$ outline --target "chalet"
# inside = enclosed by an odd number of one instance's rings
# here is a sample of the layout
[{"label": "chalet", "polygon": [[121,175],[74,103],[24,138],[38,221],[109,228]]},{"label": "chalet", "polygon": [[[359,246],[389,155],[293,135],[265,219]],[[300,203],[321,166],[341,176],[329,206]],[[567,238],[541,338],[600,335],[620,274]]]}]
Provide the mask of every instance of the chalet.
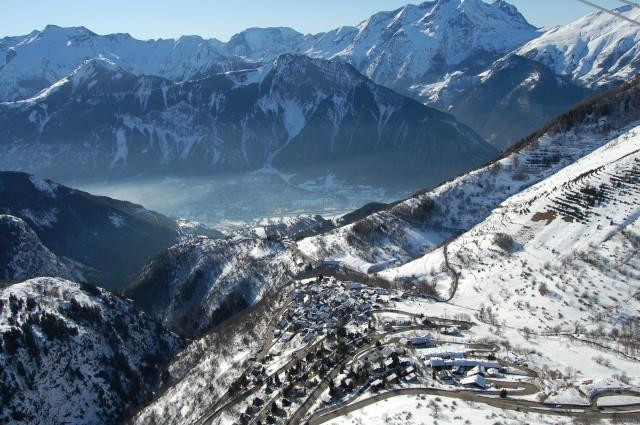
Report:
[{"label": "chalet", "polygon": [[485,369],[483,366],[479,365],[478,365],[476,366],[475,366],[466,372],[466,376],[468,377],[476,375],[480,375],[485,376]]},{"label": "chalet", "polygon": [[486,376],[493,377],[497,377],[499,374],[499,369],[493,368],[488,368],[486,371]]},{"label": "chalet", "polygon": [[292,340],[295,334],[291,332],[287,332],[283,334],[282,339],[283,341],[288,342]]},{"label": "chalet", "polygon": [[441,329],[440,332],[445,335],[456,335],[459,333],[459,329],[456,327],[452,327],[446,327]]},{"label": "chalet", "polygon": [[434,357],[429,359],[429,363],[431,368],[436,369],[436,370],[444,368],[446,364],[444,359],[438,357]]},{"label": "chalet", "polygon": [[411,373],[407,375],[406,375],[404,379],[408,382],[416,382],[417,380],[417,376],[415,373]]},{"label": "chalet", "polygon": [[289,324],[288,320],[287,320],[283,318],[283,319],[278,322],[278,326],[282,329],[285,329],[288,325]]},{"label": "chalet", "polygon": [[435,357],[445,359],[464,358],[465,354],[464,352],[439,352],[437,353],[428,353],[423,355],[422,357],[424,360],[428,360]]},{"label": "chalet", "polygon": [[405,350],[401,348],[396,347],[384,346],[380,352],[382,356],[387,357],[388,357],[394,354],[398,354],[399,355],[404,354]]},{"label": "chalet", "polygon": [[240,423],[243,424],[248,424],[251,420],[252,419],[251,416],[245,413],[242,413],[240,416]]},{"label": "chalet", "polygon": [[290,399],[285,397],[285,398],[282,399],[282,406],[287,407],[291,406],[292,404],[291,400]]},{"label": "chalet", "polygon": [[479,359],[469,359],[463,358],[461,359],[451,359],[445,360],[446,365],[452,367],[457,367],[459,366],[467,368],[472,368],[478,366],[482,366],[485,370],[488,368],[500,368],[499,362],[494,361]]},{"label": "chalet", "polygon": [[468,377],[465,378],[460,381],[460,384],[466,387],[474,388],[478,388],[485,389],[486,387],[486,378],[481,375],[478,374]]},{"label": "chalet", "polygon": [[351,370],[356,373],[357,373],[364,368],[364,363],[362,360],[358,360],[354,362],[353,362],[351,366]]},{"label": "chalet", "polygon": [[361,311],[369,311],[372,309],[372,305],[368,302],[364,302],[358,306],[358,309]]},{"label": "chalet", "polygon": [[253,405],[257,407],[264,405],[264,401],[263,399],[259,397],[255,397],[253,401]]},{"label": "chalet", "polygon": [[398,376],[394,373],[391,374],[385,378],[386,383],[388,384],[392,384],[398,381]]},{"label": "chalet", "polygon": [[452,375],[450,371],[447,370],[443,370],[439,372],[436,375],[437,380],[441,382],[442,383],[449,384],[453,384],[454,380]]},{"label": "chalet", "polygon": [[454,369],[456,370],[462,368],[466,375],[466,370],[475,368],[476,366],[480,367],[484,370],[491,368],[499,369],[499,362],[480,359],[469,359],[463,358],[445,359],[438,357],[433,357],[429,359],[429,363],[432,368],[443,368]]}]

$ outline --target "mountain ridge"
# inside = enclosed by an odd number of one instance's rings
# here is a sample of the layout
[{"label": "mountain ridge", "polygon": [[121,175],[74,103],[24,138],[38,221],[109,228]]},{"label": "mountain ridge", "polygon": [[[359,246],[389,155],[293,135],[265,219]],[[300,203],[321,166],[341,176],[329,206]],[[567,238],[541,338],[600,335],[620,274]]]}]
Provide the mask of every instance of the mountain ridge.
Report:
[{"label": "mountain ridge", "polygon": [[[91,59],[46,91],[30,99],[0,104],[0,133],[4,141],[0,146],[4,154],[0,164],[3,168],[27,170],[62,180],[86,178],[100,171],[104,176],[115,177],[142,175],[146,173],[181,174],[252,171],[273,166],[288,174],[335,174],[367,181],[367,167],[378,166],[387,170],[381,177],[398,180],[410,175],[434,182],[490,158],[496,152],[476,134],[449,115],[423,105],[372,82],[349,64],[310,58],[303,55],[285,54],[260,68],[215,75],[178,84],[159,77],[134,75],[108,59]],[[424,173],[425,160],[430,173]]]}]

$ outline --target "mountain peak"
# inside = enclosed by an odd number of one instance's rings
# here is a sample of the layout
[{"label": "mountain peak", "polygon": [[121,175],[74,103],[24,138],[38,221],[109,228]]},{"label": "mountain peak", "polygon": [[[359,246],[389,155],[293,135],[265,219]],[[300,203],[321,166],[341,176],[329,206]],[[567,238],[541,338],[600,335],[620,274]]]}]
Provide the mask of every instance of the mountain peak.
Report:
[{"label": "mountain peak", "polygon": [[498,24],[511,26],[515,28],[522,28],[532,30],[537,29],[530,24],[518,10],[515,6],[503,0],[497,0],[489,4],[483,0],[438,0],[424,20],[437,18],[435,17],[455,17],[463,14],[475,23],[491,23],[492,27]]},{"label": "mountain peak", "polygon": [[91,82],[101,75],[110,74],[112,79],[119,79],[126,71],[112,60],[104,57],[99,57],[97,58],[89,59],[85,61],[73,72],[69,78],[73,83],[74,90],[83,85]]},{"label": "mountain peak", "polygon": [[68,37],[81,36],[95,36],[96,34],[83,26],[73,27],[62,27],[57,25],[51,24],[47,24],[41,33],[41,35],[45,35],[64,36]]},{"label": "mountain peak", "polygon": [[228,53],[256,60],[265,60],[274,57],[276,53],[280,53],[284,51],[296,51],[298,44],[303,40],[304,35],[293,29],[288,27],[271,27],[265,28],[253,27],[245,30],[232,36],[226,46]]}]

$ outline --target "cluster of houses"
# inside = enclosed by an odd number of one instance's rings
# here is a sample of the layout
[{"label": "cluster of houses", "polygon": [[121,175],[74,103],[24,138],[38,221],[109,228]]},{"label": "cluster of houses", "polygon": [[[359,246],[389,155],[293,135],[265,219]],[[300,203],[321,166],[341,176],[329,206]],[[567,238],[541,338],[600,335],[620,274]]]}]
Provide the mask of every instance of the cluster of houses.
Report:
[{"label": "cluster of houses", "polygon": [[[500,364],[494,360],[465,358],[464,353],[442,352],[434,354],[416,354],[415,348],[434,347],[434,342],[429,334],[421,335],[412,328],[412,336],[395,339],[395,344],[372,343],[376,338],[372,333],[378,321],[372,319],[376,310],[385,310],[395,298],[382,288],[369,288],[359,283],[344,283],[331,278],[324,278],[294,290],[290,304],[277,319],[274,335],[281,345],[263,358],[264,364],[254,360],[250,367],[231,387],[233,393],[251,392],[252,396],[239,417],[239,424],[280,423],[286,419],[290,405],[304,401],[323,381],[330,391],[321,399],[326,403],[334,403],[344,398],[368,390],[375,392],[405,384],[415,384],[429,374],[428,365],[433,378],[447,384],[472,388],[487,388],[487,377],[496,376],[500,370]],[[392,317],[396,312],[390,311],[383,319],[383,328],[387,331],[413,326],[417,323],[428,324],[428,320],[416,316],[410,320],[405,317]],[[283,353],[292,350],[294,346],[301,347],[289,361],[278,366],[272,361]],[[444,328],[431,323],[429,331],[437,328],[441,333],[454,334],[460,331],[455,327]],[[336,369],[350,354],[354,355],[353,360]],[[339,371],[340,375],[330,378]]]},{"label": "cluster of houses", "polygon": [[[366,335],[357,331],[349,332],[343,327],[332,336],[316,344],[311,344],[303,357],[292,362],[272,374],[268,374],[264,364],[254,361],[249,369],[249,373],[240,377],[235,392],[246,391],[250,388],[259,388],[252,402],[247,405],[245,411],[240,414],[240,424],[262,423],[263,419],[268,424],[276,423],[287,415],[286,408],[290,406],[296,401],[303,400],[330,372],[343,358],[349,347],[361,347],[368,341]],[[364,370],[361,375],[351,376],[355,380],[364,379]],[[344,381],[340,385],[347,385]]]},{"label": "cluster of houses", "polygon": [[303,342],[308,343],[312,342],[317,335],[330,333],[342,327],[369,324],[373,310],[380,308],[390,300],[385,290],[380,288],[374,290],[366,287],[359,283],[347,283],[339,282],[334,279],[326,278],[307,287],[294,291],[292,305],[286,310],[278,323],[278,328],[275,332],[275,336],[286,342],[290,341],[298,334],[302,335]]}]

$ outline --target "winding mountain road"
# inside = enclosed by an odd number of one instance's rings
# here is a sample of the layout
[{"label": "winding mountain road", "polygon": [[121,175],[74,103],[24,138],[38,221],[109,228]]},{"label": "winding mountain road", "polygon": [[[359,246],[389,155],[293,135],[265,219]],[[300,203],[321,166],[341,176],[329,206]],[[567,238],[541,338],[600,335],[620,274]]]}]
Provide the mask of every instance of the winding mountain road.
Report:
[{"label": "winding mountain road", "polygon": [[[433,388],[407,388],[394,390],[376,395],[349,405],[337,408],[330,412],[317,416],[313,415],[307,422],[311,425],[319,425],[334,419],[364,408],[380,401],[399,396],[418,395],[428,395],[459,399],[463,401],[481,403],[494,407],[506,410],[512,410],[542,414],[568,416],[583,419],[604,418],[613,416],[627,418],[637,418],[640,412],[640,403],[625,405],[609,406],[601,410],[597,408],[594,401],[589,405],[565,404],[548,404],[525,400],[518,400],[496,396],[481,395],[481,393],[468,391],[452,391]],[[530,386],[517,395],[525,395],[531,391]],[[638,395],[632,392],[626,395]],[[523,383],[513,383],[517,385],[523,385]],[[502,385],[506,383],[500,381]]]}]

